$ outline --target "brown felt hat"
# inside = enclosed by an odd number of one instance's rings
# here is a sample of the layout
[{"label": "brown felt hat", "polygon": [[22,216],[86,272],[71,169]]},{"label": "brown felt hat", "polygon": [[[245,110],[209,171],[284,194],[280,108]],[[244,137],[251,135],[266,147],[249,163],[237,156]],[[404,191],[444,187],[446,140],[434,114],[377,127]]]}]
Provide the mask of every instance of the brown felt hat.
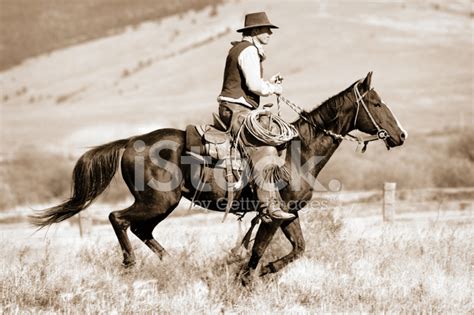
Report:
[{"label": "brown felt hat", "polygon": [[250,13],[245,16],[245,19],[244,28],[238,29],[237,32],[242,32],[245,30],[258,27],[263,27],[265,26],[278,29],[278,27],[270,23],[270,22],[265,12],[257,12],[255,13]]}]

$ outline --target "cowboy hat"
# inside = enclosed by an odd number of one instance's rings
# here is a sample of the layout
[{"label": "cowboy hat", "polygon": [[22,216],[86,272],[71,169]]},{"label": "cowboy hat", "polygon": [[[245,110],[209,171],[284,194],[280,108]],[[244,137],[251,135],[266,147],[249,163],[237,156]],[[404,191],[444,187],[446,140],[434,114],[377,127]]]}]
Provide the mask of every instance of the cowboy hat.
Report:
[{"label": "cowboy hat", "polygon": [[242,32],[245,30],[257,27],[265,27],[265,26],[278,29],[278,27],[270,23],[270,22],[265,12],[255,12],[257,13],[252,13],[246,14],[245,19],[244,28],[238,29],[237,32]]}]

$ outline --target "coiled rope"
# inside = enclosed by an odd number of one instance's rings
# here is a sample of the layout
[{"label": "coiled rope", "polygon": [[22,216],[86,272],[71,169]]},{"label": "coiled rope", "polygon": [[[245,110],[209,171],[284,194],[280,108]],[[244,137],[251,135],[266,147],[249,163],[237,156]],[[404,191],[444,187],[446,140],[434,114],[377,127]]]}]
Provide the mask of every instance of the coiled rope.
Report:
[{"label": "coiled rope", "polygon": [[[266,110],[254,110],[249,113],[244,121],[244,125],[248,132],[259,141],[272,146],[278,146],[287,142],[299,135],[297,129],[292,125],[283,120],[280,116],[276,116]],[[269,124],[267,128],[260,122],[260,118],[262,115],[269,116]],[[279,128],[271,128],[274,126]]]}]

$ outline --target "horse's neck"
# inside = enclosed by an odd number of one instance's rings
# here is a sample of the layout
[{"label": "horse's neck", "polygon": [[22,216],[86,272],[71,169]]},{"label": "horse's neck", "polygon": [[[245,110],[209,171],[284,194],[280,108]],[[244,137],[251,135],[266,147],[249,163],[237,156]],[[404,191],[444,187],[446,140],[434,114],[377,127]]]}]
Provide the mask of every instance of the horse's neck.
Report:
[{"label": "horse's neck", "polygon": [[[316,128],[309,123],[301,119],[294,123],[299,132],[300,137],[292,141],[290,147],[293,149],[291,155],[297,158],[294,154],[299,155],[301,160],[301,165],[310,164],[311,167],[304,169],[309,171],[314,178],[316,177],[329,160],[339,146],[341,141],[327,134],[321,130]],[[341,111],[337,113],[337,118],[328,123],[325,127],[325,129],[334,133],[344,136],[353,129],[353,119],[354,113],[350,112],[344,115]],[[339,103],[338,108],[342,109],[350,106],[353,100],[349,93],[339,96]],[[308,114],[312,117],[320,114],[324,109],[320,107],[326,105],[322,105]]]},{"label": "horse's neck", "polygon": [[[291,156],[287,156],[287,163],[299,163],[303,166],[302,170],[310,173],[315,178],[326,164],[339,146],[340,141],[335,141],[333,137],[327,135],[321,131],[317,130],[312,133],[314,135],[309,139],[295,139],[290,144]],[[308,126],[310,128],[314,127]]]}]

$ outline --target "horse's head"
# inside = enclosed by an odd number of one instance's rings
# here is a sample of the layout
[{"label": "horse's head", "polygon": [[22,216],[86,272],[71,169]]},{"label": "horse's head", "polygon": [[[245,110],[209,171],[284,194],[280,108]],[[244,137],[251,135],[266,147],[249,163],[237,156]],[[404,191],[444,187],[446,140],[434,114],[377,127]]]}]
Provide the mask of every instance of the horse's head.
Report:
[{"label": "horse's head", "polygon": [[376,91],[371,86],[372,72],[369,72],[365,79],[361,80],[354,85],[354,91],[356,98],[356,106],[354,120],[354,128],[371,135],[377,135],[379,139],[384,140],[387,148],[394,147],[402,145],[407,137],[407,133],[402,127],[390,109],[382,100]]}]

